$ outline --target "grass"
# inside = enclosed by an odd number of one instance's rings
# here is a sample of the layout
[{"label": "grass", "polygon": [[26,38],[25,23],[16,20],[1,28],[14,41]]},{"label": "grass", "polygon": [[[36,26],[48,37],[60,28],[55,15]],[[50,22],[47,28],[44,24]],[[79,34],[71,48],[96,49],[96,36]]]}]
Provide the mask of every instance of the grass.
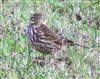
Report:
[{"label": "grass", "polygon": [[[86,1],[82,0],[78,1],[74,0],[64,0],[66,1],[60,0],[28,0],[30,1],[24,0],[19,0],[21,1],[15,0],[6,0],[2,0],[2,2],[0,2],[0,7],[1,5],[0,12],[1,16],[0,17],[0,79],[99,79],[100,77],[100,47],[97,47],[89,49],[78,47],[73,47],[65,48],[66,51],[67,49],[68,56],[72,62],[72,63],[71,67],[66,64],[63,65],[63,62],[56,63],[59,67],[56,68],[49,65],[46,65],[46,66],[42,68],[38,66],[33,66],[33,57],[39,56],[41,54],[37,51],[33,50],[32,49],[28,47],[28,44],[26,38],[22,34],[22,30],[23,28],[28,26],[29,24],[29,18],[33,13],[38,12],[42,13],[44,15],[43,22],[49,25],[47,26],[49,27],[55,31],[59,29],[65,28],[64,29],[63,36],[69,39],[71,39],[75,42],[85,45],[90,46],[90,47],[94,45],[96,46],[100,45],[100,1],[98,0],[94,0]],[[83,18],[79,21],[75,19],[77,13]],[[79,14],[82,13],[82,15]]]}]

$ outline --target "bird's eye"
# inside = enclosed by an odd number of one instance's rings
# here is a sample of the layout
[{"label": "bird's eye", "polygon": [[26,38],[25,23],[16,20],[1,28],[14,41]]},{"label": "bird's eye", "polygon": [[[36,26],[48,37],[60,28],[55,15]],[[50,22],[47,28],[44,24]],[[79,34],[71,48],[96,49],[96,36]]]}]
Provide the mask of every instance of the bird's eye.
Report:
[{"label": "bird's eye", "polygon": [[34,21],[36,18],[34,15],[33,17]]},{"label": "bird's eye", "polygon": [[31,18],[34,20],[36,20],[36,17],[34,16]]},{"label": "bird's eye", "polygon": [[37,17],[33,16],[34,19]]}]

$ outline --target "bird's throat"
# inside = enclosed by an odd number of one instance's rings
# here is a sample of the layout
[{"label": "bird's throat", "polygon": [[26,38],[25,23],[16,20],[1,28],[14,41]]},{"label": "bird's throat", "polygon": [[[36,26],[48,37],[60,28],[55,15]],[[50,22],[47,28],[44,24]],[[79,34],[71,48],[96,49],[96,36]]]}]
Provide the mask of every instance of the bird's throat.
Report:
[{"label": "bird's throat", "polygon": [[32,27],[33,26],[35,28],[39,28],[41,26],[42,22],[38,21],[40,22],[36,21],[38,22],[34,21],[33,23],[33,21],[30,23]]}]

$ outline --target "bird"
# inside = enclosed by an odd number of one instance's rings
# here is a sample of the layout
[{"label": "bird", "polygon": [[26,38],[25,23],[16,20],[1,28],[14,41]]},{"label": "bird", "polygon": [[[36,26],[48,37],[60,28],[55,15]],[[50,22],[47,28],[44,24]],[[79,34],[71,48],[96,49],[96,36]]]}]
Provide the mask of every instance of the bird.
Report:
[{"label": "bird", "polygon": [[30,18],[30,23],[26,30],[26,35],[30,45],[31,45],[32,48],[44,54],[51,54],[62,49],[62,47],[68,45],[72,46],[76,45],[80,46],[82,45],[75,44],[73,41],[66,38],[62,36],[55,32],[42,22],[43,16],[41,13],[34,13]]}]

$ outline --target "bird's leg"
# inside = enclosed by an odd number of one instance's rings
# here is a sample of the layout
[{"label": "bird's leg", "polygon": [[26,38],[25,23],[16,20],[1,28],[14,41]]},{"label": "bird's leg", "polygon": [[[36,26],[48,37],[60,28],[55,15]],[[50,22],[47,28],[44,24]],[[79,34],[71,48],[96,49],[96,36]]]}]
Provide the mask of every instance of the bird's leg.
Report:
[{"label": "bird's leg", "polygon": [[64,43],[64,39],[62,39],[62,47]]},{"label": "bird's leg", "polygon": [[33,63],[41,67],[44,67],[46,63],[45,59],[45,55],[44,52],[42,56],[38,56],[33,58],[34,59]]},{"label": "bird's leg", "polygon": [[54,49],[52,49],[52,52],[50,62],[51,65],[55,63],[55,54],[56,50]]},{"label": "bird's leg", "polygon": [[52,49],[52,58],[56,57],[54,56],[55,50],[56,49]]}]

